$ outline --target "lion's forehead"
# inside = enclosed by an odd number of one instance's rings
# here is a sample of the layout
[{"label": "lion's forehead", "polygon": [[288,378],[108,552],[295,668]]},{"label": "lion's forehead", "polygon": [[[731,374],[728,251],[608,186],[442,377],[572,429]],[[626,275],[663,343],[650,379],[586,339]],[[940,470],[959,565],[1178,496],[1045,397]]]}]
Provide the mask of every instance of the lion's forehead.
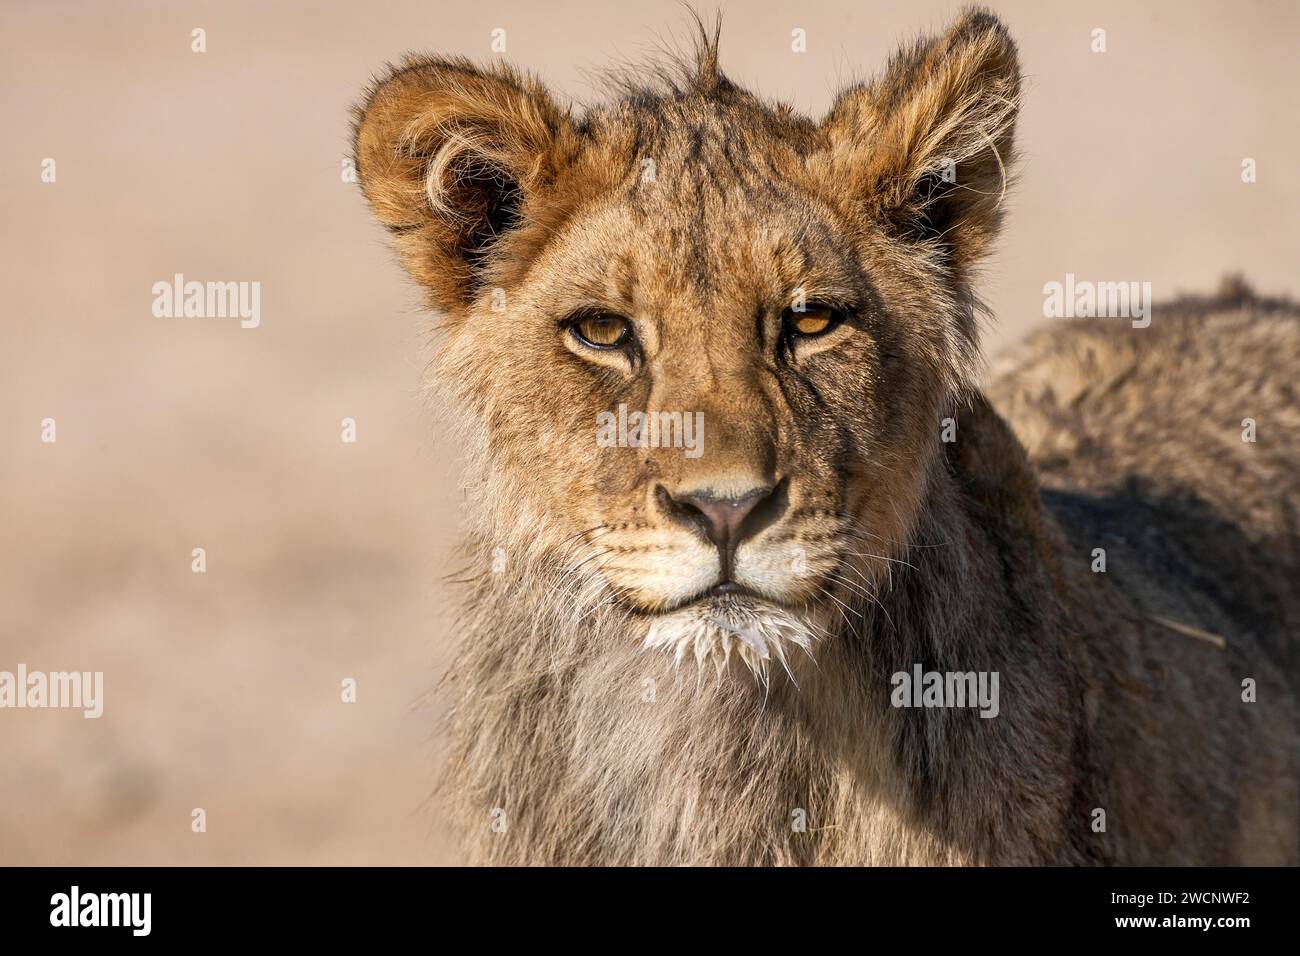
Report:
[{"label": "lion's forehead", "polygon": [[821,288],[865,290],[869,282],[860,250],[828,209],[823,213],[809,197],[757,197],[753,194],[708,190],[698,194],[677,184],[661,182],[653,199],[640,187],[626,187],[595,199],[556,233],[527,282],[545,307],[555,309],[586,302],[670,322],[676,319],[694,325],[705,314],[716,329],[729,321],[752,327],[756,309],[785,307],[802,289],[814,294]]}]

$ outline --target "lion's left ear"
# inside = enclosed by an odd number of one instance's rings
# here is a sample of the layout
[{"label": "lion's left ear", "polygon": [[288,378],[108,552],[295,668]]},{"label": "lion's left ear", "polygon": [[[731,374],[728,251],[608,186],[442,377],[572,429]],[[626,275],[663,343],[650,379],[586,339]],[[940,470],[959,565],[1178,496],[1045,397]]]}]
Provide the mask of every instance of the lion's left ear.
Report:
[{"label": "lion's left ear", "polygon": [[1015,46],[1004,26],[991,13],[975,10],[964,13],[943,36],[924,40],[896,54],[881,80],[844,91],[823,125],[829,141],[829,162],[840,188],[847,188],[855,201],[886,218],[903,237],[938,241],[948,251],[959,276],[986,252],[998,230],[1013,150],[1014,127],[1019,103],[1020,76]]},{"label": "lion's left ear", "polygon": [[572,135],[571,122],[538,82],[500,64],[481,69],[465,59],[414,56],[375,85],[355,112],[355,160],[360,182],[377,218],[391,230],[408,271],[428,290],[434,305],[452,314],[462,311],[488,280],[504,239],[519,232],[556,177]]}]

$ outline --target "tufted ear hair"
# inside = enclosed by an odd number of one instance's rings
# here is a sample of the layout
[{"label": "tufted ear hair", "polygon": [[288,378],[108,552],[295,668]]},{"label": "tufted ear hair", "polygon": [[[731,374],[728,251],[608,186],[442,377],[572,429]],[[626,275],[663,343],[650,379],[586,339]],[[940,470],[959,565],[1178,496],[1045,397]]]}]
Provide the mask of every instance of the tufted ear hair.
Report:
[{"label": "tufted ear hair", "polygon": [[458,312],[491,280],[501,241],[524,225],[527,208],[555,179],[573,129],[568,114],[559,108],[539,83],[505,66],[479,69],[466,59],[412,56],[371,87],[363,103],[355,109],[354,158],[359,180],[377,218],[392,232],[406,268],[427,290],[435,307]]},{"label": "tufted ear hair", "polygon": [[895,53],[882,79],[851,88],[840,95],[824,125],[835,177],[864,210],[881,216],[904,238],[937,241],[946,252],[959,278],[983,255],[1000,228],[1001,208],[1013,155],[1014,127],[1019,104],[1020,76],[1015,46],[1004,26],[992,13],[969,9],[942,36],[924,39]]}]

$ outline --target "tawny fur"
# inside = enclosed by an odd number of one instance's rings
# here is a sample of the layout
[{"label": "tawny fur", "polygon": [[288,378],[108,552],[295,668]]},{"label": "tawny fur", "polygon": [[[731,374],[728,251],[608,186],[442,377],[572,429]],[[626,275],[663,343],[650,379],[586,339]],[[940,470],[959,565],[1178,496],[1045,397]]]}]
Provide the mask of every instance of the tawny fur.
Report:
[{"label": "tawny fur", "polygon": [[[1008,864],[1299,863],[1296,654],[1300,617],[1295,372],[1300,366],[1300,311],[1232,287],[1218,298],[1157,306],[1149,330],[1111,319],[1052,328],[1030,341],[982,394],[972,273],[1001,225],[1021,85],[1013,42],[994,16],[973,10],[944,34],[901,51],[878,82],[848,88],[820,124],[738,89],[718,71],[716,34],[704,38],[693,66],[577,117],[525,76],[456,59],[414,57],[375,86],[358,112],[356,155],[364,191],[432,305],[446,316],[435,379],[461,426],[455,440],[467,463],[469,577],[459,629],[447,791],[473,861],[521,864]],[[712,548],[665,516],[660,491],[707,486],[735,490],[782,477],[790,499],[779,520],[737,551],[737,573],[772,602],[747,603],[728,621],[800,637],[764,668],[752,634],[727,643],[707,628],[728,602],[689,602],[717,573]],[[670,449],[598,449],[592,439],[596,413],[618,407],[703,410],[709,452],[695,462]],[[891,707],[889,675],[921,665],[935,671],[998,671],[1001,713]],[[631,316],[643,347],[635,357],[585,353],[564,338],[563,317],[589,307]],[[823,340],[780,347],[780,314],[796,288],[843,306],[850,318]],[[1244,417],[1258,422],[1258,442],[1240,441]],[[1093,572],[1093,549],[1106,549],[1107,571]],[[1244,679],[1256,681],[1256,702],[1242,701]]]}]

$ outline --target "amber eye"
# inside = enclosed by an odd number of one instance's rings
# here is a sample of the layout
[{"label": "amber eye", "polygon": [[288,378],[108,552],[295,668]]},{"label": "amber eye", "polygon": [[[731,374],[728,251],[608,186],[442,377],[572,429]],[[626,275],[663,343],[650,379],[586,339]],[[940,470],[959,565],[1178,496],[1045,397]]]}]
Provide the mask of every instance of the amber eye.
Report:
[{"label": "amber eye", "polygon": [[840,322],[842,317],[836,310],[828,306],[808,304],[802,310],[790,308],[785,311],[783,319],[788,330],[793,334],[804,337],[815,337],[826,333]]},{"label": "amber eye", "polygon": [[595,349],[610,349],[624,345],[630,335],[630,323],[625,319],[616,315],[605,313],[595,313],[576,318],[571,325],[572,332],[583,344]]}]

